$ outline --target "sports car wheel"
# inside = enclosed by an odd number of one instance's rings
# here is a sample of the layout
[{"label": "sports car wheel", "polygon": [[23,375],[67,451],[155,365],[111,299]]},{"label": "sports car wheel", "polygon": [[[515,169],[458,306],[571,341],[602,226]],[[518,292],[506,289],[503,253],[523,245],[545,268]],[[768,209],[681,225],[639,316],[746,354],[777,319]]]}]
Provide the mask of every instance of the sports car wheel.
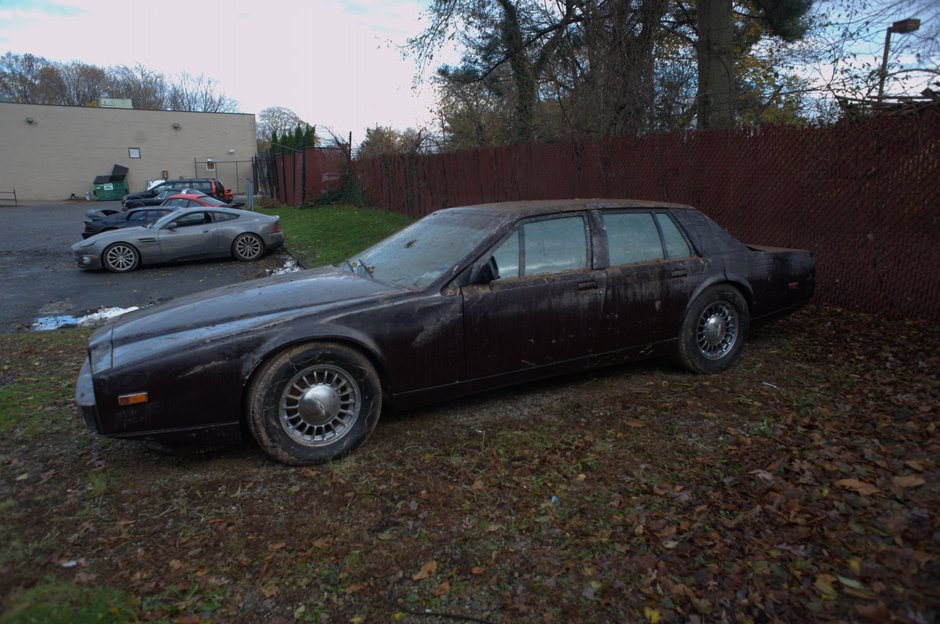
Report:
[{"label": "sports car wheel", "polygon": [[119,273],[132,271],[138,267],[140,260],[138,251],[134,246],[126,243],[114,243],[106,248],[102,255],[102,265],[109,271]]},{"label": "sports car wheel", "polygon": [[247,397],[248,423],[253,435],[263,449],[278,461],[294,465],[306,465],[326,462],[347,455],[366,439],[377,423],[381,407],[381,387],[375,370],[369,361],[357,351],[340,344],[321,343],[296,346],[275,356],[262,365],[251,380]]},{"label": "sports car wheel", "polygon": [[749,323],[749,313],[746,301],[737,289],[729,285],[718,285],[705,290],[693,303],[684,320],[679,337],[678,356],[681,363],[692,372],[708,374],[726,370],[736,361],[746,341]]},{"label": "sports car wheel", "polygon": [[232,254],[237,260],[244,261],[253,261],[259,259],[264,251],[264,242],[259,236],[249,233],[242,233],[235,238],[232,244]]}]

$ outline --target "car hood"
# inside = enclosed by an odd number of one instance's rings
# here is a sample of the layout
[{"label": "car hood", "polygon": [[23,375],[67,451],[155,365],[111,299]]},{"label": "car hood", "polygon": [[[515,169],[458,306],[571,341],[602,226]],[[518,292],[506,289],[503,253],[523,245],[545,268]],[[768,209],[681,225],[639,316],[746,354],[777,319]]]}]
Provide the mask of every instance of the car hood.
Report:
[{"label": "car hood", "polygon": [[117,346],[158,337],[197,332],[204,335],[205,330],[212,328],[221,333],[236,332],[337,304],[348,304],[360,300],[400,292],[397,288],[333,267],[325,267],[280,276],[258,279],[222,287],[182,297],[125,314],[112,321],[112,345]]},{"label": "car hood", "polygon": [[133,242],[129,239],[136,236],[155,239],[156,235],[156,230],[142,226],[132,226],[117,230],[111,230],[99,233],[82,241],[73,244],[71,248],[73,252],[81,252],[90,248],[94,248],[96,244],[107,243],[113,240],[119,239],[124,241]]}]

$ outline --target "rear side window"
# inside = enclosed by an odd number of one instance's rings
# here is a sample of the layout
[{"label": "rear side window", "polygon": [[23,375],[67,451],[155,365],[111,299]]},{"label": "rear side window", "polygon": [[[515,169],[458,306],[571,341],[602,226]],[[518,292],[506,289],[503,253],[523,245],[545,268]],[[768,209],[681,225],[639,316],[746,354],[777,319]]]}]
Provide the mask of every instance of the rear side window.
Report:
[{"label": "rear side window", "polygon": [[656,213],[656,219],[661,230],[666,249],[666,254],[667,258],[672,259],[686,258],[692,255],[690,247],[687,241],[670,217],[664,213]]},{"label": "rear side window", "polygon": [[613,266],[662,260],[664,256],[663,248],[658,229],[651,213],[632,212],[628,213],[619,213],[603,214],[602,217],[608,241],[609,265]]}]

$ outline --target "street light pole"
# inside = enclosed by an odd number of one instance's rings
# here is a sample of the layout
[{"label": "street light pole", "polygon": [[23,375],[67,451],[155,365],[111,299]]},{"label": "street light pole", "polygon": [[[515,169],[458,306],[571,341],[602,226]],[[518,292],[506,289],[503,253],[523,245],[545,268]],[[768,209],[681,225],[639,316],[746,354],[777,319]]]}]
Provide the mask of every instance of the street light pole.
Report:
[{"label": "street light pole", "polygon": [[916,18],[909,18],[904,20],[894,22],[891,26],[887,28],[882,62],[880,71],[879,86],[877,100],[879,104],[883,101],[885,79],[887,75],[887,63],[889,54],[891,33],[906,34],[919,30],[920,20]]}]

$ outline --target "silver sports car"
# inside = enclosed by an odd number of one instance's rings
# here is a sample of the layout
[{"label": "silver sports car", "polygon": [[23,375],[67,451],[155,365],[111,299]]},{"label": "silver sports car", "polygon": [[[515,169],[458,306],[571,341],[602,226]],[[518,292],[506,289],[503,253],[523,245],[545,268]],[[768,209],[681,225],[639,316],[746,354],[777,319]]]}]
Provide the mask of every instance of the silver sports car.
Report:
[{"label": "silver sports car", "polygon": [[113,272],[127,272],[136,269],[139,265],[186,260],[232,256],[241,261],[257,260],[268,250],[274,249],[284,244],[278,216],[269,216],[237,209],[217,207],[195,207],[175,211],[146,226],[128,228],[100,233],[70,247],[80,268],[95,269],[105,268]]}]

